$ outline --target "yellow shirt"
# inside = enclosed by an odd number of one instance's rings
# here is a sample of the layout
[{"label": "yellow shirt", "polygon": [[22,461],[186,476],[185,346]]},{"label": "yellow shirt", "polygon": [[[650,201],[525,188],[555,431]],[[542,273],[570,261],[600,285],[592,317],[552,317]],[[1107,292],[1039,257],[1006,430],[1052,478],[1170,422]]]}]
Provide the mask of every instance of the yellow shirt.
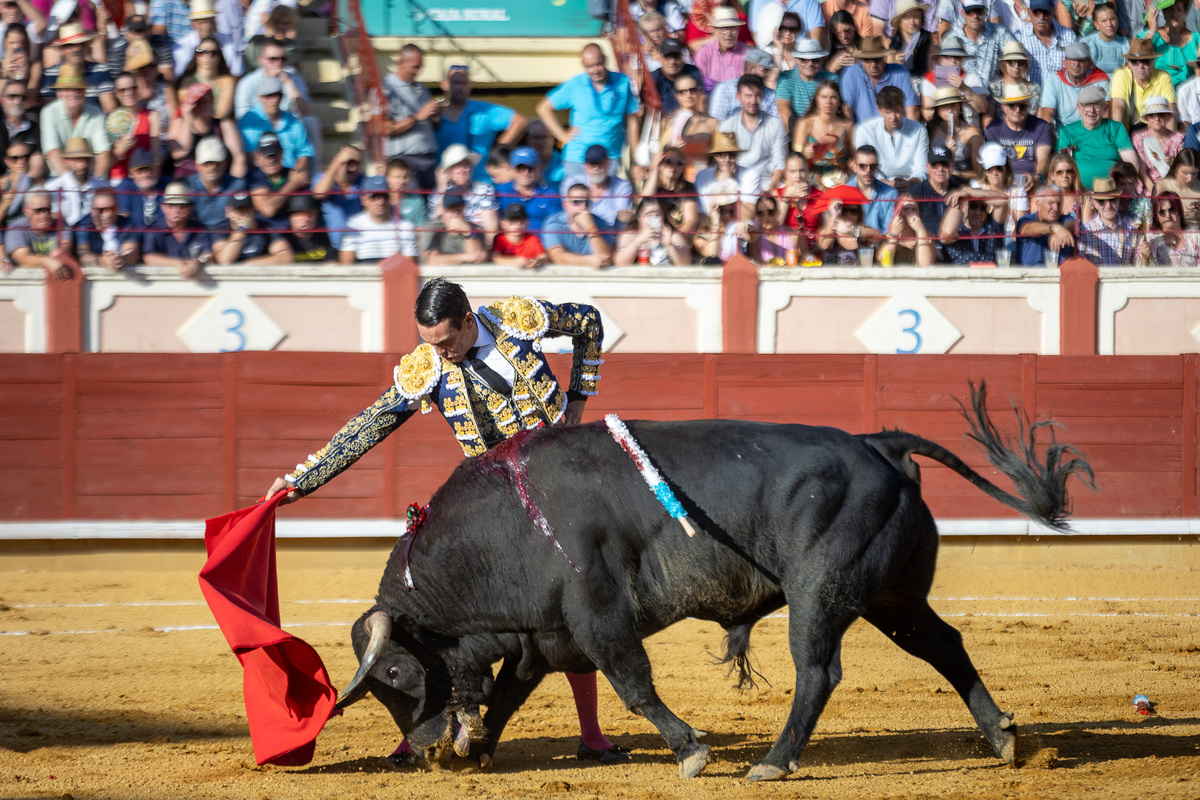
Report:
[{"label": "yellow shirt", "polygon": [[[1113,72],[1110,95],[1114,100],[1121,99],[1130,107],[1130,125],[1141,122],[1147,99],[1154,97],[1162,97],[1171,103],[1177,103],[1177,95],[1169,74],[1162,70],[1156,69],[1152,70],[1148,83],[1145,88],[1137,85],[1128,66]],[[1131,95],[1134,102],[1130,102]]]}]

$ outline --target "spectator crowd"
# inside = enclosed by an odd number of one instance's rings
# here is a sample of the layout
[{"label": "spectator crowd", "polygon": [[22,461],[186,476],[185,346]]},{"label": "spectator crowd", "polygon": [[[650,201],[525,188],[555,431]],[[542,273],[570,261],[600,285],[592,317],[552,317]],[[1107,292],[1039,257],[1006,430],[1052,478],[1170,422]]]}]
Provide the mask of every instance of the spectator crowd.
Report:
[{"label": "spectator crowd", "polygon": [[720,264],[738,253],[766,265],[1052,265],[1076,253],[1100,265],[1196,265],[1200,252],[1200,14],[1189,0],[935,0],[674,0],[632,0],[612,34],[617,64],[595,43],[582,48],[579,74],[547,92],[531,117],[473,97],[470,66],[450,65],[433,93],[419,78],[426,54],[407,44],[384,79],[380,140],[323,155],[321,123],[298,65],[297,9],[286,0],[161,0],[129,4],[119,25],[102,1],[0,0],[1,222],[5,229],[0,267],[40,267],[64,279],[74,263],[117,270],[138,263],[171,267],[191,279],[207,265],[377,261],[399,254],[431,264],[493,263],[533,269],[548,263],[592,266]]}]

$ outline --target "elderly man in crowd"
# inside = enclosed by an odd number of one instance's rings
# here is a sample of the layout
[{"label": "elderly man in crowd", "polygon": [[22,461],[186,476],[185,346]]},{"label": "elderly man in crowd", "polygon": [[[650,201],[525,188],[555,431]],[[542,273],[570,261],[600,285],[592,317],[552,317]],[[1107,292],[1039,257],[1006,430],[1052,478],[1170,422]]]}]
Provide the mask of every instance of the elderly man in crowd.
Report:
[{"label": "elderly man in crowd", "polygon": [[926,179],[911,187],[908,192],[917,203],[919,212],[927,231],[938,232],[945,212],[947,196],[967,184],[952,173],[953,156],[945,147],[936,144],[930,148],[927,158],[927,175]]},{"label": "elderly man in crowd", "polygon": [[147,231],[144,235],[142,247],[143,259],[147,265],[172,267],[185,279],[194,278],[212,259],[212,239],[206,228],[215,226],[204,225],[192,215],[193,205],[188,186],[180,182],[173,182],[165,188],[162,205],[165,226]]},{"label": "elderly man in crowd", "polygon": [[779,115],[789,133],[793,128],[794,121],[804,117],[809,111],[818,86],[822,80],[839,80],[837,75],[824,70],[824,65],[830,53],[818,42],[811,39],[804,39],[798,43],[796,54],[797,65],[795,69],[784,71],[779,77],[776,90],[776,101]]},{"label": "elderly man in crowd", "polygon": [[8,257],[17,266],[43,268],[49,276],[61,281],[69,279],[73,274],[60,245],[52,214],[50,194],[42,190],[25,194],[23,206],[23,218],[8,228],[4,241]]},{"label": "elderly man in crowd", "polygon": [[925,179],[929,141],[925,126],[905,116],[905,96],[899,88],[889,86],[881,89],[876,99],[878,112],[874,118],[855,128],[854,143],[857,149],[869,145],[876,151],[880,179],[900,192],[905,192],[911,186]]},{"label": "elderly man in crowd", "polygon": [[1103,88],[1107,92],[1110,83],[1108,75],[1093,65],[1089,48],[1082,42],[1075,42],[1064,50],[1064,68],[1046,78],[1042,83],[1041,98],[1041,107],[1038,112],[1038,117],[1055,126],[1056,131],[1080,119],[1077,103],[1079,95],[1084,87],[1095,85]]},{"label": "elderly man in crowd", "polygon": [[224,206],[231,195],[245,191],[247,184],[244,178],[236,177],[227,169],[229,153],[224,144],[215,136],[206,136],[197,143],[195,151],[197,173],[187,179],[185,187],[188,194],[189,211],[194,203],[197,219],[207,228],[214,228],[225,220]]},{"label": "elderly man in crowd", "polygon": [[105,115],[97,108],[87,103],[85,98],[86,84],[78,69],[70,65],[64,65],[54,84],[57,99],[44,106],[40,115],[41,148],[52,175],[59,175],[65,171],[62,152],[68,140],[79,137],[87,140],[96,156],[93,166],[93,174],[99,178],[107,178],[112,165],[111,144],[105,128]]},{"label": "elderly man in crowd", "polygon": [[1099,266],[1132,265],[1140,259],[1143,264],[1148,260],[1149,248],[1133,219],[1121,219],[1119,212],[1119,193],[1116,181],[1102,178],[1094,181],[1091,198],[1095,211],[1093,218],[1079,227],[1078,240],[1078,254]]},{"label": "elderly man in crowd", "polygon": [[1108,178],[1114,165],[1124,160],[1138,167],[1138,159],[1130,137],[1124,126],[1114,120],[1102,118],[1107,104],[1104,88],[1097,83],[1084,88],[1079,94],[1077,101],[1078,120],[1064,127],[1059,135],[1059,148],[1063,151],[1074,153],[1079,170],[1082,186],[1091,186],[1097,179]]},{"label": "elderly man in crowd", "polygon": [[[582,49],[581,58],[585,72],[570,79],[549,92],[538,104],[537,113],[548,129],[563,146],[563,159],[566,176],[577,175],[584,171],[583,162],[587,148],[594,144],[603,145],[614,166],[619,163],[625,143],[632,146],[638,142],[639,134],[637,95],[626,75],[608,71],[604,52],[593,42]],[[564,130],[554,111],[570,109],[569,130]]]},{"label": "elderly man in crowd", "polygon": [[435,168],[437,159],[436,124],[440,107],[425,86],[416,79],[423,66],[423,51],[417,45],[409,43],[401,49],[394,71],[385,77],[384,90],[388,104],[387,119],[384,125],[384,157],[403,156],[413,169],[421,188],[432,189],[436,186]]},{"label": "elderly man in crowd", "polygon": [[1015,37],[1025,48],[1030,58],[1028,80],[1040,84],[1063,67],[1064,48],[1076,42],[1076,33],[1055,21],[1056,5],[1055,0],[1033,0],[1029,5],[1031,20],[1015,32]]},{"label": "elderly man in crowd", "polygon": [[280,83],[283,89],[280,108],[301,121],[305,127],[310,142],[317,152],[321,149],[321,126],[319,120],[312,116],[312,103],[308,88],[303,78],[295,67],[287,65],[285,48],[276,41],[268,41],[263,47],[258,59],[259,67],[243,76],[238,82],[235,93],[234,108],[235,115],[239,120],[255,106],[261,96],[260,83],[267,78],[276,78]]},{"label": "elderly man in crowd", "polygon": [[913,120],[920,120],[920,101],[913,88],[911,75],[903,65],[886,63],[887,50],[884,46],[881,37],[871,36],[863,39],[859,48],[853,53],[860,62],[847,67],[842,71],[841,86],[844,103],[851,113],[857,126],[878,117],[876,98],[885,86],[895,87],[903,93],[905,115]]},{"label": "elderly man in crowd", "polygon": [[101,187],[110,187],[108,181],[95,177],[92,173],[94,156],[87,139],[77,137],[69,140],[61,156],[65,169],[60,175],[46,182],[45,189],[52,193],[54,213],[58,214],[66,225],[73,226],[79,223],[81,219],[91,213],[91,201],[93,193]]},{"label": "elderly man in crowd", "polygon": [[1036,180],[1044,179],[1053,148],[1054,140],[1053,131],[1049,123],[1029,114],[1030,93],[1024,84],[1005,84],[1003,97],[997,99],[1002,103],[1001,115],[984,130],[984,140],[1003,145],[1018,180],[1022,181],[1028,190]]},{"label": "elderly man in crowd", "polygon": [[722,6],[718,5],[711,10],[711,23],[714,35],[713,40],[696,51],[694,61],[704,77],[704,89],[710,94],[716,84],[728,80],[735,80],[744,73],[744,60],[749,49],[747,45],[739,41],[740,27],[746,24],[739,18],[735,9],[730,6]]},{"label": "elderly man in crowd", "polygon": [[1034,202],[1035,213],[1023,216],[1017,221],[1016,230],[1019,238],[1017,243],[1019,264],[1023,266],[1041,267],[1046,266],[1047,252],[1054,253],[1057,259],[1061,259],[1074,254],[1076,220],[1073,216],[1061,215],[1063,194],[1057,187],[1043,186],[1036,191]]},{"label": "elderly man in crowd", "polygon": [[986,3],[976,0],[966,0],[963,4],[963,22],[953,27],[952,32],[960,41],[963,49],[967,56],[962,64],[962,69],[982,82],[982,86],[987,86],[997,69],[1003,46],[1013,40],[1011,33],[1001,25],[988,20]]},{"label": "elderly man in crowd", "polygon": [[591,145],[585,155],[585,174],[565,180],[562,187],[564,189],[581,182],[588,187],[592,213],[606,232],[615,230],[620,222],[622,226],[632,218],[632,202],[633,188],[629,181],[611,174],[609,159],[602,145]]},{"label": "elderly man in crowd", "polygon": [[[760,103],[760,108],[764,114],[775,117],[779,117],[775,91],[764,84],[774,65],[774,59],[769,53],[758,48],[752,48],[747,52],[744,67],[744,75],[757,75],[764,81],[763,96]],[[711,92],[708,104],[707,113],[719,121],[725,120],[739,112],[741,108],[738,96],[739,77],[717,84]]]},{"label": "elderly man in crowd", "polygon": [[780,120],[763,113],[761,107],[765,88],[761,77],[754,75],[744,75],[738,82],[738,99],[742,110],[719,124],[718,130],[733,133],[742,152],[736,157],[740,166],[759,175],[761,185],[767,187],[776,185],[782,180],[786,157],[786,133]]},{"label": "elderly man in crowd", "polygon": [[1155,62],[1160,56],[1152,41],[1145,39],[1131,39],[1126,57],[1127,65],[1113,73],[1110,90],[1111,104],[1110,118],[1123,124],[1127,129],[1141,122],[1146,103],[1151,97],[1163,97],[1169,102],[1172,112],[1176,111],[1177,93],[1168,73],[1155,67]]},{"label": "elderly man in crowd", "polygon": [[139,263],[140,253],[138,243],[141,233],[126,219],[120,216],[116,194],[111,187],[103,187],[94,193],[91,213],[81,219],[74,233],[75,251],[81,265],[103,267],[114,272],[122,268]]}]

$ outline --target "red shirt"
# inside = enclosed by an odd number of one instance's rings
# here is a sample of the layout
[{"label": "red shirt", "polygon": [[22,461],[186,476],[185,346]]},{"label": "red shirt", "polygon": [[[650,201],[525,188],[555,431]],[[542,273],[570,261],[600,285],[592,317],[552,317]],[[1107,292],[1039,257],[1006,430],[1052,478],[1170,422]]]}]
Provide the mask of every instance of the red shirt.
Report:
[{"label": "red shirt", "polygon": [[502,233],[493,239],[493,254],[504,256],[516,256],[524,258],[535,258],[546,253],[538,236],[533,234],[526,234],[523,240],[518,244],[514,244],[509,241],[507,234]]}]

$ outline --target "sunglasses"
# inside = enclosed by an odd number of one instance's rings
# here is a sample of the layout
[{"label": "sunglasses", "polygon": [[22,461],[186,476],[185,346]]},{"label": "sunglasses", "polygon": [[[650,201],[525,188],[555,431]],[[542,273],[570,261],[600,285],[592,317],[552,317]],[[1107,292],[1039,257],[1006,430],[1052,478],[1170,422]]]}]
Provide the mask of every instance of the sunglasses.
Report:
[{"label": "sunglasses", "polygon": [[1075,171],[1071,169],[1056,169],[1052,174],[1059,175],[1074,175]]},{"label": "sunglasses", "polygon": [[24,100],[24,94],[20,93],[10,93],[4,95],[4,99],[13,100],[11,99]]},{"label": "sunglasses", "polygon": [[28,160],[31,156],[28,154],[21,155],[6,155],[4,159],[11,161],[17,161]]},{"label": "sunglasses", "polygon": [[206,48],[197,48],[194,52],[198,55],[215,54],[217,50]]},{"label": "sunglasses", "polygon": [[782,24],[779,28],[780,31],[788,31],[797,33],[802,29],[797,26],[782,26]]},{"label": "sunglasses", "polygon": [[680,167],[684,166],[684,161],[676,159],[668,159],[661,162],[665,166]]},{"label": "sunglasses", "polygon": [[33,214],[50,213],[51,211],[51,207],[47,206],[48,207],[29,208],[26,210]]},{"label": "sunglasses", "polygon": [[585,205],[585,206],[589,204],[589,198],[568,198],[566,202],[570,205]]},{"label": "sunglasses", "polygon": [[269,63],[278,63],[284,61],[284,56],[263,56],[262,58]]},{"label": "sunglasses", "polygon": [[860,163],[856,164],[856,168],[863,170],[874,170],[878,169],[878,162],[874,163],[866,163],[868,164]]},{"label": "sunglasses", "polygon": [[375,193],[367,195],[367,199],[372,200],[382,200],[388,198],[388,194],[384,193]]},{"label": "sunglasses", "polygon": [[771,208],[762,208],[756,210],[756,216],[771,216],[775,214],[775,209]]},{"label": "sunglasses", "polygon": [[1094,198],[1094,202],[1100,205],[1104,205],[1115,204],[1118,202],[1116,198]]},{"label": "sunglasses", "polygon": [[692,94],[698,92],[698,87],[691,87],[689,88],[676,88],[675,90],[677,94]]},{"label": "sunglasses", "polygon": [[1178,216],[1179,212],[1173,207],[1167,207],[1165,208],[1160,208],[1156,213],[1160,216]]}]

